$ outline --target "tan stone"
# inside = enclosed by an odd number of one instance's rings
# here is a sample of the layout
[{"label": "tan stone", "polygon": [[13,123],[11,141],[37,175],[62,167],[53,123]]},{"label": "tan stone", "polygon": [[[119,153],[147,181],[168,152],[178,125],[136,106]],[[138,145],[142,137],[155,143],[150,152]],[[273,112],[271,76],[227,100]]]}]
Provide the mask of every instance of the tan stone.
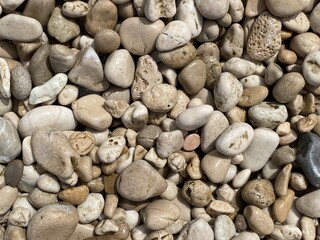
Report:
[{"label": "tan stone", "polygon": [[243,213],[251,230],[255,232],[260,235],[268,235],[273,232],[274,226],[273,220],[271,218],[268,214],[259,208],[255,206],[251,205],[246,206]]},{"label": "tan stone", "polygon": [[288,190],[286,195],[275,200],[275,201],[272,207],[272,211],[275,218],[277,222],[283,223],[288,217],[289,212],[293,203],[295,193],[293,190],[289,189]]},{"label": "tan stone", "polygon": [[269,92],[267,87],[261,86],[255,86],[257,87],[252,87],[243,89],[243,92],[241,97],[240,100],[237,105],[241,107],[250,107],[260,103],[267,97]]},{"label": "tan stone", "polygon": [[291,164],[287,164],[278,174],[277,178],[276,178],[274,186],[275,188],[275,192],[276,192],[278,196],[283,197],[287,195],[289,181],[290,179],[292,166]]},{"label": "tan stone", "polygon": [[70,188],[63,190],[58,194],[58,198],[65,202],[69,203],[72,205],[79,205],[85,201],[89,193],[89,188],[85,185],[82,185],[78,186]]}]

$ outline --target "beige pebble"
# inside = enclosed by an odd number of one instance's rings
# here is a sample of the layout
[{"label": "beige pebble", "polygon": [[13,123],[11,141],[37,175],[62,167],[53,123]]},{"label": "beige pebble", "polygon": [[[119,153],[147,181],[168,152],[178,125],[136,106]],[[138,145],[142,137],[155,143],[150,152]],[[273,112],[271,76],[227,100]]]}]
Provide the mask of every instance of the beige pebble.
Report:
[{"label": "beige pebble", "polygon": [[38,188],[34,188],[29,194],[28,196],[28,200],[35,208],[39,209],[45,206],[52,204],[59,202],[58,201],[57,195],[52,193],[48,193],[43,191]]},{"label": "beige pebble", "polygon": [[182,189],[182,194],[185,199],[193,206],[198,207],[204,207],[208,205],[211,200],[211,191],[208,185],[204,182],[200,180],[190,180],[186,182],[185,183]]},{"label": "beige pebble", "polygon": [[259,0],[248,0],[246,5],[245,8],[245,16],[248,17],[255,17],[257,16],[264,11],[268,9],[267,8],[265,1]]},{"label": "beige pebble", "polygon": [[307,31],[310,27],[310,22],[308,18],[304,12],[300,12],[300,13],[293,15],[290,16],[282,19],[282,24],[288,29],[298,33],[302,33],[307,32]]},{"label": "beige pebble", "polygon": [[302,237],[302,233],[300,229],[298,227],[290,225],[285,225],[275,224],[275,227],[273,231],[270,235],[273,239],[286,239],[290,240],[301,239]]},{"label": "beige pebble", "polygon": [[309,114],[309,115],[301,119],[297,122],[297,128],[300,133],[310,132],[315,126],[317,123],[317,115],[315,114]]},{"label": "beige pebble", "polygon": [[227,184],[223,184],[222,186],[217,189],[216,190],[215,192],[217,196],[217,200],[219,200],[227,202],[232,202],[232,199],[233,201],[236,194],[235,190],[234,190]]},{"label": "beige pebble", "polygon": [[312,217],[317,218],[319,214],[319,207],[316,202],[315,199],[317,199],[320,192],[319,190],[315,190],[300,197],[296,202],[296,208],[302,213],[310,217]]},{"label": "beige pebble", "polygon": [[244,49],[244,30],[240,24],[236,23],[233,23],[235,24],[232,24],[224,35],[221,45],[220,49],[221,55],[223,58],[227,60],[233,57],[241,57],[243,53]]},{"label": "beige pebble", "polygon": [[71,2],[65,2],[62,6],[62,12],[66,17],[73,18],[79,18],[87,15],[91,7],[90,5],[84,2],[80,1],[75,1]]},{"label": "beige pebble", "polygon": [[256,87],[252,87],[243,89],[243,92],[241,97],[237,105],[241,107],[251,107],[262,102],[267,97],[269,92],[267,87],[261,86],[254,86]]},{"label": "beige pebble", "polygon": [[313,218],[308,218],[310,217],[303,216],[300,221],[301,230],[303,239],[308,240],[315,239],[316,235],[316,227]]},{"label": "beige pebble", "polygon": [[75,229],[79,220],[78,214],[76,208],[66,203],[54,203],[46,206],[38,210],[36,214],[32,217],[29,223],[27,230],[27,238],[30,239],[40,240],[44,237],[49,240],[54,239],[68,239],[69,237]]},{"label": "beige pebble", "polygon": [[28,208],[22,207],[16,207],[11,211],[9,216],[8,221],[10,224],[11,225],[21,227],[27,227],[29,223],[29,221],[31,217],[31,212]]},{"label": "beige pebble", "polygon": [[320,50],[320,39],[318,35],[312,32],[305,32],[307,33],[302,33],[295,36],[291,39],[290,44],[290,49],[297,53],[297,55],[304,58],[305,57],[310,53]]},{"label": "beige pebble", "polygon": [[290,164],[288,164],[280,171],[275,181],[274,188],[275,186],[275,191],[278,196],[283,197],[287,194],[289,181],[290,180],[292,165]]},{"label": "beige pebble", "polygon": [[244,186],[248,181],[250,177],[251,173],[251,170],[249,169],[244,169],[240,171],[239,171],[233,179],[232,182],[232,186],[235,188],[240,188]]},{"label": "beige pebble", "polygon": [[[87,126],[94,128],[98,130],[102,130],[108,128],[111,124],[112,120],[112,116],[105,110],[103,106],[105,101],[105,99],[100,96],[96,94],[91,94],[83,97],[73,102],[72,105],[73,112],[78,121]],[[91,106],[95,106],[94,108]]]},{"label": "beige pebble", "polygon": [[78,162],[78,165],[75,171],[81,181],[85,182],[89,182],[93,179],[92,168],[92,161],[90,157],[86,156],[81,156]]},{"label": "beige pebble", "polygon": [[232,57],[226,62],[225,62],[223,66],[223,70],[224,72],[228,72],[232,74],[237,78],[240,78],[252,75],[255,71],[256,70],[256,66],[254,63],[244,59],[242,59],[238,57]]},{"label": "beige pebble", "polygon": [[280,137],[279,141],[279,145],[287,145],[295,141],[298,137],[296,132],[292,129],[291,129],[289,134],[285,135]]},{"label": "beige pebble", "polygon": [[292,172],[291,174],[290,181],[290,185],[294,190],[299,191],[306,190],[308,186],[308,182],[307,178],[303,174],[295,172]]},{"label": "beige pebble", "polygon": [[111,53],[119,48],[120,44],[120,37],[117,32],[111,29],[103,29],[95,34],[94,39],[94,46],[97,51],[103,53]]},{"label": "beige pebble", "polygon": [[155,21],[159,19],[160,18],[171,18],[175,15],[176,11],[176,4],[174,0],[164,0],[160,1],[154,0],[150,0],[152,1],[146,1],[144,7],[144,12],[147,18],[151,21]]},{"label": "beige pebble", "polygon": [[71,69],[74,65],[76,61],[77,52],[63,45],[59,44],[54,44],[50,49],[49,57],[51,66],[54,72],[59,73],[64,73]]},{"label": "beige pebble", "polygon": [[223,183],[228,183],[232,181],[236,175],[237,173],[237,166],[233,164],[230,164],[229,168],[225,177],[223,181]]},{"label": "beige pebble", "polygon": [[7,185],[0,189],[0,214],[2,215],[6,213],[11,208],[18,196],[18,189],[15,187],[11,187]]},{"label": "beige pebble", "polygon": [[201,168],[200,159],[198,157],[194,157],[189,161],[187,166],[186,169],[187,174],[189,175],[191,179],[200,179],[202,178],[204,173],[203,172]]},{"label": "beige pebble", "polygon": [[58,179],[53,175],[49,173],[45,173],[40,176],[37,181],[37,187],[41,190],[50,193],[58,193],[60,190],[60,185]]},{"label": "beige pebble", "polygon": [[75,132],[70,135],[69,139],[72,146],[80,155],[85,155],[89,153],[93,148],[96,142],[93,134],[87,131],[83,131],[85,132]]},{"label": "beige pebble", "polygon": [[182,133],[180,130],[173,130],[175,131],[167,132],[162,132],[159,136],[157,140],[156,146],[157,154],[162,158],[166,158],[171,154],[178,150],[179,150],[183,147],[184,141]]},{"label": "beige pebble", "polygon": [[[211,227],[206,221],[201,218],[200,218],[192,221],[185,225],[177,238],[177,240],[188,239],[195,239],[193,238],[200,239],[214,239],[214,235],[213,231]],[[168,240],[170,240],[169,237]]]},{"label": "beige pebble", "polygon": [[[154,22],[149,21],[147,18],[130,17],[132,18],[125,19],[122,23],[120,27],[119,33],[122,45],[126,49],[131,53],[140,56],[148,54],[155,49],[156,42],[157,38],[162,31],[164,29],[165,25],[162,20],[158,20]],[[135,42],[131,40],[136,39]]]},{"label": "beige pebble", "polygon": [[143,103],[139,101],[135,101],[130,105],[129,106],[124,113],[121,118],[121,120],[125,127],[138,131],[142,129],[147,123],[149,115],[148,114],[148,109],[144,105]]},{"label": "beige pebble", "polygon": [[93,237],[94,231],[94,226],[91,224],[82,224],[78,223],[73,233],[72,234],[68,239],[69,240],[76,240],[80,238],[88,238]]},{"label": "beige pebble", "polygon": [[89,223],[97,219],[103,211],[104,205],[104,199],[101,193],[90,193],[84,202],[80,204],[77,208],[77,209],[79,216],[79,222],[82,223]]},{"label": "beige pebble", "polygon": [[78,186],[70,188],[63,190],[58,194],[58,198],[73,205],[79,205],[83,203],[87,197],[89,193],[89,190],[87,186],[85,185],[80,185],[82,186]]},{"label": "beige pebble", "polygon": [[279,124],[277,128],[276,129],[277,134],[280,136],[282,136],[290,134],[290,124],[289,122],[286,122]]},{"label": "beige pebble", "polygon": [[213,217],[218,217],[216,216],[222,215],[231,214],[235,212],[235,209],[231,204],[224,201],[218,200],[213,199],[208,206],[207,205],[206,211],[209,215]]},{"label": "beige pebble", "polygon": [[196,40],[199,42],[208,42],[216,40],[219,36],[219,26],[217,22],[212,20],[205,19],[203,23],[203,25],[201,33],[197,36]]},{"label": "beige pebble", "polygon": [[200,136],[197,134],[189,134],[184,140],[184,144],[183,149],[187,151],[192,151],[199,147],[201,142],[200,141]]},{"label": "beige pebble", "polygon": [[272,211],[274,216],[276,220],[277,221],[281,223],[285,222],[288,218],[289,213],[292,206],[295,194],[295,193],[293,190],[289,189],[288,190],[286,195],[275,200],[275,201],[272,207]]},{"label": "beige pebble", "polygon": [[251,205],[247,205],[249,206],[246,206],[243,213],[246,219],[249,226],[252,230],[260,235],[268,235],[272,233],[274,229],[274,225],[273,221],[269,215],[258,207]]}]

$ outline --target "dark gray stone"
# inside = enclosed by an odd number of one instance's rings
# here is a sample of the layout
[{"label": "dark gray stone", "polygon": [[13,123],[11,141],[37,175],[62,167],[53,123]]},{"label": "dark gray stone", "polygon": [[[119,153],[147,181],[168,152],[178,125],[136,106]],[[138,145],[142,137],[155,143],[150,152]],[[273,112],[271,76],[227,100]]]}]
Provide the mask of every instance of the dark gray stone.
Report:
[{"label": "dark gray stone", "polygon": [[301,168],[307,177],[310,183],[317,188],[320,188],[320,137],[315,134],[309,132],[301,135],[298,140],[297,150],[297,154],[296,158]]},{"label": "dark gray stone", "polygon": [[12,187],[16,187],[18,184],[22,176],[23,172],[24,165],[22,161],[20,160],[14,160],[10,162],[9,162],[7,166],[4,174],[5,178],[5,182],[10,186]]}]

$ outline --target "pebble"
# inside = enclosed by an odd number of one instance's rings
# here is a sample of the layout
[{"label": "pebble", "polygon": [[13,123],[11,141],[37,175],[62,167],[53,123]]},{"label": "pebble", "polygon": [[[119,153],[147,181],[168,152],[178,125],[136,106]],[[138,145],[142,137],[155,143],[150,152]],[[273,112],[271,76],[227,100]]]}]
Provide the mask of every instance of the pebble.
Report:
[{"label": "pebble", "polygon": [[30,239],[39,240],[45,238],[49,240],[54,239],[68,239],[69,237],[75,229],[79,220],[78,214],[76,208],[66,203],[55,203],[46,206],[38,210],[33,216],[30,220],[29,224],[27,228],[27,238]]},{"label": "pebble", "polygon": [[18,190],[16,187],[12,187],[7,185],[0,189],[0,215],[2,215],[8,212],[16,200],[18,196]]},{"label": "pebble", "polygon": [[33,132],[31,140],[32,151],[37,163],[41,165],[44,169],[60,178],[65,179],[70,178],[73,173],[79,159],[79,155],[72,147],[69,141],[65,135],[61,131],[57,131],[53,129],[48,127],[38,129]]},{"label": "pebble", "polygon": [[269,215],[258,207],[251,205],[247,205],[249,206],[246,206],[243,213],[247,221],[249,227],[255,232],[260,235],[268,235],[272,233],[274,229],[274,225],[273,221]]},{"label": "pebble", "polygon": [[142,201],[161,194],[166,190],[167,184],[165,180],[150,164],[143,160],[135,161],[118,176],[116,186],[117,186],[117,190],[121,196],[132,201]]},{"label": "pebble", "polygon": [[281,28],[281,21],[276,18],[266,11],[260,14],[254,23],[252,27],[251,32],[248,39],[247,46],[247,52],[250,58],[254,60],[260,61],[264,61],[268,59],[273,56],[276,52],[280,50],[281,44],[281,34],[280,36]]},{"label": "pebble", "polygon": [[1,78],[0,83],[0,94],[5,98],[9,98],[11,97],[11,93],[10,88],[11,88],[10,79],[10,70],[8,65],[6,61],[2,58],[0,58],[0,74]]},{"label": "pebble", "polygon": [[292,172],[290,178],[290,185],[294,190],[298,191],[302,191],[307,189],[308,185],[308,181],[306,177],[302,174],[300,173]]},{"label": "pebble", "polygon": [[214,228],[214,234],[215,238],[213,239],[220,240],[231,239],[236,235],[236,231],[235,226],[231,219],[228,216],[224,215],[220,215],[215,219]]},{"label": "pebble", "polygon": [[23,172],[24,165],[22,161],[17,159],[14,160],[9,162],[6,168],[4,174],[6,184],[12,187],[16,187],[18,184],[22,176]]},{"label": "pebble", "polygon": [[195,2],[197,7],[202,15],[206,18],[215,20],[216,19],[220,19],[224,17],[227,13],[229,9],[229,0],[220,0],[213,3],[208,0],[204,1],[196,0]]},{"label": "pebble", "polygon": [[273,239],[286,240],[292,240],[301,239],[302,237],[302,233],[300,229],[298,227],[290,225],[285,225],[275,224],[275,227],[273,231],[270,235]]},{"label": "pebble", "polygon": [[268,207],[272,205],[276,199],[275,193],[274,190],[272,183],[268,180],[264,179],[255,179],[246,183],[242,189],[241,194],[243,200],[248,204],[256,206],[260,208],[264,208]]},{"label": "pebble", "polygon": [[95,34],[94,39],[94,46],[97,51],[103,53],[111,53],[118,49],[120,45],[120,38],[119,34],[115,31],[111,29],[103,29]]},{"label": "pebble", "polygon": [[117,137],[111,137],[102,142],[97,152],[97,154],[101,162],[106,163],[111,163],[115,161],[119,157],[123,150],[126,144],[126,141],[124,137],[120,136],[115,136]]},{"label": "pebble", "polygon": [[179,130],[173,130],[175,131],[167,132],[162,132],[159,136],[157,140],[156,146],[157,154],[162,158],[166,158],[171,154],[182,148],[184,143],[183,135],[181,131]]},{"label": "pebble", "polygon": [[184,149],[186,151],[192,151],[198,148],[199,147],[201,142],[200,137],[198,134],[191,134],[187,136],[186,136],[184,140],[183,150]]},{"label": "pebble", "polygon": [[[33,18],[20,15],[16,14],[8,14],[0,19],[0,36],[1,38],[13,41],[24,42],[31,42],[37,39],[42,35],[43,31],[42,27],[40,23],[40,22]],[[13,32],[12,29],[16,29]]]},{"label": "pebble", "polygon": [[180,20],[186,23],[188,26],[191,32],[191,37],[193,38],[197,37],[200,33],[202,29],[203,23],[203,17],[199,11],[195,1],[190,0],[186,0],[178,3],[175,18],[176,20]]},{"label": "pebble", "polygon": [[297,148],[297,152],[296,159],[309,181],[312,185],[318,188],[320,183],[318,179],[319,178],[318,173],[319,166],[318,165],[318,161],[317,161],[319,153],[318,152],[318,144],[320,143],[319,138],[320,137],[315,134],[310,132],[309,133],[305,133],[299,137]]},{"label": "pebble", "polygon": [[290,44],[290,48],[298,55],[303,58],[307,56],[309,54],[313,52],[318,51],[320,50],[320,39],[318,35],[312,32],[308,32],[304,33],[298,34],[291,39]]},{"label": "pebble", "polygon": [[293,206],[294,206],[293,203],[295,195],[295,193],[293,190],[289,189],[288,189],[287,193],[285,196],[277,198],[274,203],[272,207],[272,212],[276,220],[277,221],[281,223],[285,222],[286,221],[288,223],[290,212]]},{"label": "pebble", "polygon": [[76,62],[76,56],[77,56],[76,52],[69,48],[61,44],[55,44],[50,47],[49,57],[50,63],[52,70],[56,73],[65,73],[71,69],[74,65]]},{"label": "pebble", "polygon": [[145,225],[149,230],[161,230],[171,225],[177,220],[178,220],[181,214],[181,211],[178,205],[173,202],[172,202],[168,200],[161,199],[154,201],[147,205],[147,207],[143,209],[143,211],[141,215],[141,218]]},{"label": "pebble", "polygon": [[319,21],[319,17],[320,17],[318,12],[320,7],[320,5],[318,4],[317,4],[312,11],[310,15],[310,24],[312,29],[315,33],[319,34],[320,30],[320,27],[318,21]]},{"label": "pebble", "polygon": [[288,118],[288,114],[286,106],[284,105],[272,102],[263,102],[261,103],[256,105],[248,109],[248,115],[251,123],[256,127],[263,127],[267,128],[274,129],[281,123],[285,122]]},{"label": "pebble", "polygon": [[118,20],[118,13],[117,8],[115,4],[108,0],[98,0],[93,5],[90,10],[85,17],[85,20],[84,25],[87,32],[94,36],[96,33],[104,29],[114,29]]},{"label": "pebble", "polygon": [[78,99],[72,103],[72,107],[73,113],[76,119],[81,123],[89,127],[93,128],[97,130],[102,130],[106,129],[111,125],[112,121],[112,116],[105,110],[104,105],[105,99],[102,97],[96,94],[89,94]]},{"label": "pebble", "polygon": [[208,205],[211,200],[211,191],[208,185],[204,182],[200,180],[190,180],[186,182],[185,183],[182,189],[182,194],[185,199],[193,206],[198,207],[204,207]]},{"label": "pebble", "polygon": [[12,123],[5,119],[1,117],[0,118],[0,134],[1,138],[5,141],[1,141],[0,148],[0,163],[7,163],[14,159],[20,154],[22,146],[19,137],[17,130]]},{"label": "pebble", "polygon": [[56,194],[48,193],[43,191],[38,188],[33,188],[31,192],[29,193],[28,197],[28,201],[37,209],[39,209],[45,206],[50,204],[57,203],[58,201]]},{"label": "pebble", "polygon": [[157,84],[155,85],[149,89],[144,91],[141,99],[145,106],[150,110],[157,113],[164,113],[168,112],[176,105],[177,101],[177,91],[175,87],[168,84]]},{"label": "pebble", "polygon": [[85,223],[89,223],[97,219],[103,211],[104,205],[104,199],[101,193],[90,193],[87,197],[85,201],[78,206],[77,209],[79,216],[79,222],[83,224]]},{"label": "pebble", "polygon": [[305,79],[310,85],[318,87],[319,85],[320,87],[320,79],[317,75],[316,73],[320,70],[319,66],[320,52],[320,51],[316,51],[307,55],[304,60],[302,64],[302,72]]},{"label": "pebble", "polygon": [[179,20],[175,20],[168,23],[162,31],[158,37],[156,41],[156,46],[157,50],[162,51],[168,51],[184,45],[188,43],[191,39],[191,34],[190,30],[188,26],[185,22]]},{"label": "pebble", "polygon": [[23,66],[17,65],[11,71],[11,83],[10,81],[11,87],[11,92],[14,97],[19,100],[23,100],[27,99],[30,93],[32,88],[32,84],[31,77],[29,73]]},{"label": "pebble", "polygon": [[206,124],[209,120],[213,112],[213,107],[209,105],[205,104],[189,108],[180,113],[175,121],[176,124],[178,128],[185,131],[189,131],[194,130]]},{"label": "pebble", "polygon": [[214,103],[218,110],[222,112],[227,112],[237,105],[243,93],[243,88],[241,84],[237,79],[235,76],[230,73],[226,72],[223,72],[220,77],[218,81],[215,82],[213,93],[214,97]]},{"label": "pebble", "polygon": [[44,173],[38,178],[37,183],[37,187],[41,190],[50,193],[58,193],[60,190],[60,185],[58,179],[53,175],[49,173]]},{"label": "pebble", "polygon": [[90,5],[84,2],[80,1],[75,1],[71,2],[65,2],[62,6],[62,12],[66,17],[73,18],[79,18],[87,15],[91,7]]},{"label": "pebble", "polygon": [[240,78],[254,74],[256,69],[256,65],[254,63],[244,59],[242,59],[238,57],[233,57],[228,60],[228,61],[224,63],[223,67],[223,71],[226,72],[228,72],[232,74],[237,78]]},{"label": "pebble", "polygon": [[251,170],[249,169],[244,169],[242,170],[237,173],[232,181],[232,186],[235,188],[240,188],[244,186],[248,181],[251,175]]},{"label": "pebble", "polygon": [[[53,0],[49,0],[44,2],[40,2],[36,0],[30,0],[32,1],[28,1],[22,13],[23,13],[24,16],[27,16],[36,19],[40,22],[43,27],[46,26],[49,20],[50,16],[52,12],[55,7],[55,1]],[[42,11],[39,11],[39,9],[42,9]]]},{"label": "pebble", "polygon": [[153,22],[149,21],[147,18],[141,17],[131,17],[124,20],[121,25],[119,30],[119,34],[123,47],[131,53],[140,56],[148,54],[155,49],[157,39],[160,34],[163,30],[165,26],[162,20],[158,20]]},{"label": "pebble", "polygon": [[285,196],[287,194],[288,186],[291,174],[292,166],[291,164],[288,164],[279,172],[274,185],[276,194],[281,197]]},{"label": "pebble", "polygon": [[128,128],[137,131],[141,130],[147,123],[149,115],[148,114],[148,109],[140,101],[136,101],[129,105],[129,106],[124,113],[121,118],[122,123]]},{"label": "pebble", "polygon": [[200,59],[195,59],[190,63],[182,69],[178,76],[178,80],[181,85],[186,92],[186,93],[191,95],[196,94],[205,86],[206,78],[206,66],[204,62]]},{"label": "pebble", "polygon": [[261,86],[254,86],[256,87],[252,87],[243,89],[243,93],[237,105],[241,107],[251,107],[255,105],[259,104],[267,97],[269,92],[267,87]]},{"label": "pebble", "polygon": [[151,21],[155,21],[159,19],[160,18],[172,18],[176,13],[176,4],[174,0],[168,0],[160,1],[160,2],[156,0],[153,0],[145,2],[144,8],[144,12],[147,18]]},{"label": "pebble", "polygon": [[212,183],[221,183],[224,179],[227,174],[231,162],[231,158],[227,156],[223,155],[216,150],[212,150],[203,157],[201,161],[201,167],[206,176],[207,176]]},{"label": "pebble", "polygon": [[85,132],[73,132],[69,137],[70,142],[73,148],[82,156],[88,154],[93,148],[96,142],[95,138],[93,134],[87,131],[83,131]]},{"label": "pebble", "polygon": [[314,224],[314,219],[304,216],[303,216],[300,221],[301,230],[303,239],[308,240],[315,239],[316,235],[316,228]]},{"label": "pebble", "polygon": [[254,172],[261,170],[265,165],[277,147],[279,143],[279,137],[277,133],[272,130],[265,128],[256,128],[254,131],[254,135],[250,145],[248,147],[242,154],[244,159],[240,164],[241,168],[245,169],[249,169]]},{"label": "pebble", "polygon": [[124,88],[130,87],[134,79],[135,65],[133,59],[128,51],[124,49],[114,51],[112,54],[110,54],[105,64],[104,71],[105,75],[109,82],[115,85],[116,86]]},{"label": "pebble", "polygon": [[77,24],[75,20],[67,18],[63,15],[60,7],[56,7],[53,11],[49,20],[47,27],[49,35],[57,40],[58,42],[63,43],[67,42],[72,39],[77,37],[80,33],[80,28],[78,24]]},{"label": "pebble", "polygon": [[[193,220],[184,226],[176,240],[190,239],[209,240],[215,239],[214,238],[214,233],[211,227],[205,220],[201,218],[198,218]],[[170,240],[169,237],[168,240]]]},{"label": "pebble", "polygon": [[203,25],[201,33],[197,36],[196,40],[199,42],[210,42],[216,40],[219,36],[219,26],[216,21],[204,19]]},{"label": "pebble", "polygon": [[244,49],[244,30],[240,24],[236,23],[233,23],[229,28],[224,35],[223,39],[222,40],[220,49],[221,55],[223,58],[227,60],[233,57],[241,57],[243,53]]},{"label": "pebble", "polygon": [[280,17],[284,17],[296,14],[301,12],[305,8],[309,5],[310,0],[305,0],[301,1],[295,0],[291,2],[290,6],[287,6],[286,2],[282,0],[267,0],[266,3],[267,6],[269,11],[274,15]]},{"label": "pebble", "polygon": [[307,31],[310,27],[310,22],[308,18],[305,13],[301,12],[298,14],[292,15],[288,17],[284,18],[281,19],[283,26],[290,30],[291,30],[298,33],[302,33],[307,32]]},{"label": "pebble", "polygon": [[17,186],[20,191],[29,192],[35,187],[38,179],[40,175],[35,168],[35,165],[32,165],[28,166],[24,166],[23,171],[23,173],[18,185],[19,186]]}]

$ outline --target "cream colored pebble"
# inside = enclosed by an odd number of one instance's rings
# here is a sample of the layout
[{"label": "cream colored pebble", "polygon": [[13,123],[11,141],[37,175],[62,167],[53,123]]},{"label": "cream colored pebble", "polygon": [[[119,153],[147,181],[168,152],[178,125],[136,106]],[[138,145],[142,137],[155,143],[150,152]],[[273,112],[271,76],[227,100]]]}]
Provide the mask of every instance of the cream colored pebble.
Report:
[{"label": "cream colored pebble", "polygon": [[178,192],[178,188],[174,182],[170,180],[166,179],[167,184],[167,188],[166,188],[165,192],[164,192],[158,196],[161,197],[162,199],[173,200],[176,196],[177,198]]},{"label": "cream colored pebble", "polygon": [[279,139],[279,145],[288,145],[293,142],[298,138],[297,134],[292,128],[290,131],[290,134],[282,136]]},{"label": "cream colored pebble", "polygon": [[294,172],[292,174],[291,172],[290,183],[291,187],[297,191],[299,191],[306,190],[308,186],[308,181],[306,177],[303,174]]},{"label": "cream colored pebble", "polygon": [[111,218],[114,214],[117,207],[119,201],[119,197],[115,194],[106,194],[105,201],[104,210],[103,212],[104,214],[107,218]]},{"label": "cream colored pebble", "polygon": [[290,134],[290,124],[289,122],[286,122],[279,124],[277,128],[276,129],[276,133],[280,136],[282,136]]},{"label": "cream colored pebble", "polygon": [[126,212],[126,216],[125,221],[128,225],[130,230],[134,229],[135,227],[139,225],[140,221],[140,217],[139,213],[135,210],[127,210]]},{"label": "cream colored pebble", "polygon": [[278,196],[282,196],[282,197],[286,195],[287,194],[288,186],[291,174],[292,165],[291,164],[287,164],[279,173],[275,181],[275,192],[276,192]]},{"label": "cream colored pebble", "polygon": [[240,188],[245,185],[248,181],[251,175],[251,170],[249,169],[244,169],[242,170],[236,174],[232,181],[232,186],[235,188]]},{"label": "cream colored pebble", "polygon": [[231,202],[234,198],[236,193],[228,184],[224,184],[216,190],[217,198],[217,200],[221,200],[227,202]]}]

